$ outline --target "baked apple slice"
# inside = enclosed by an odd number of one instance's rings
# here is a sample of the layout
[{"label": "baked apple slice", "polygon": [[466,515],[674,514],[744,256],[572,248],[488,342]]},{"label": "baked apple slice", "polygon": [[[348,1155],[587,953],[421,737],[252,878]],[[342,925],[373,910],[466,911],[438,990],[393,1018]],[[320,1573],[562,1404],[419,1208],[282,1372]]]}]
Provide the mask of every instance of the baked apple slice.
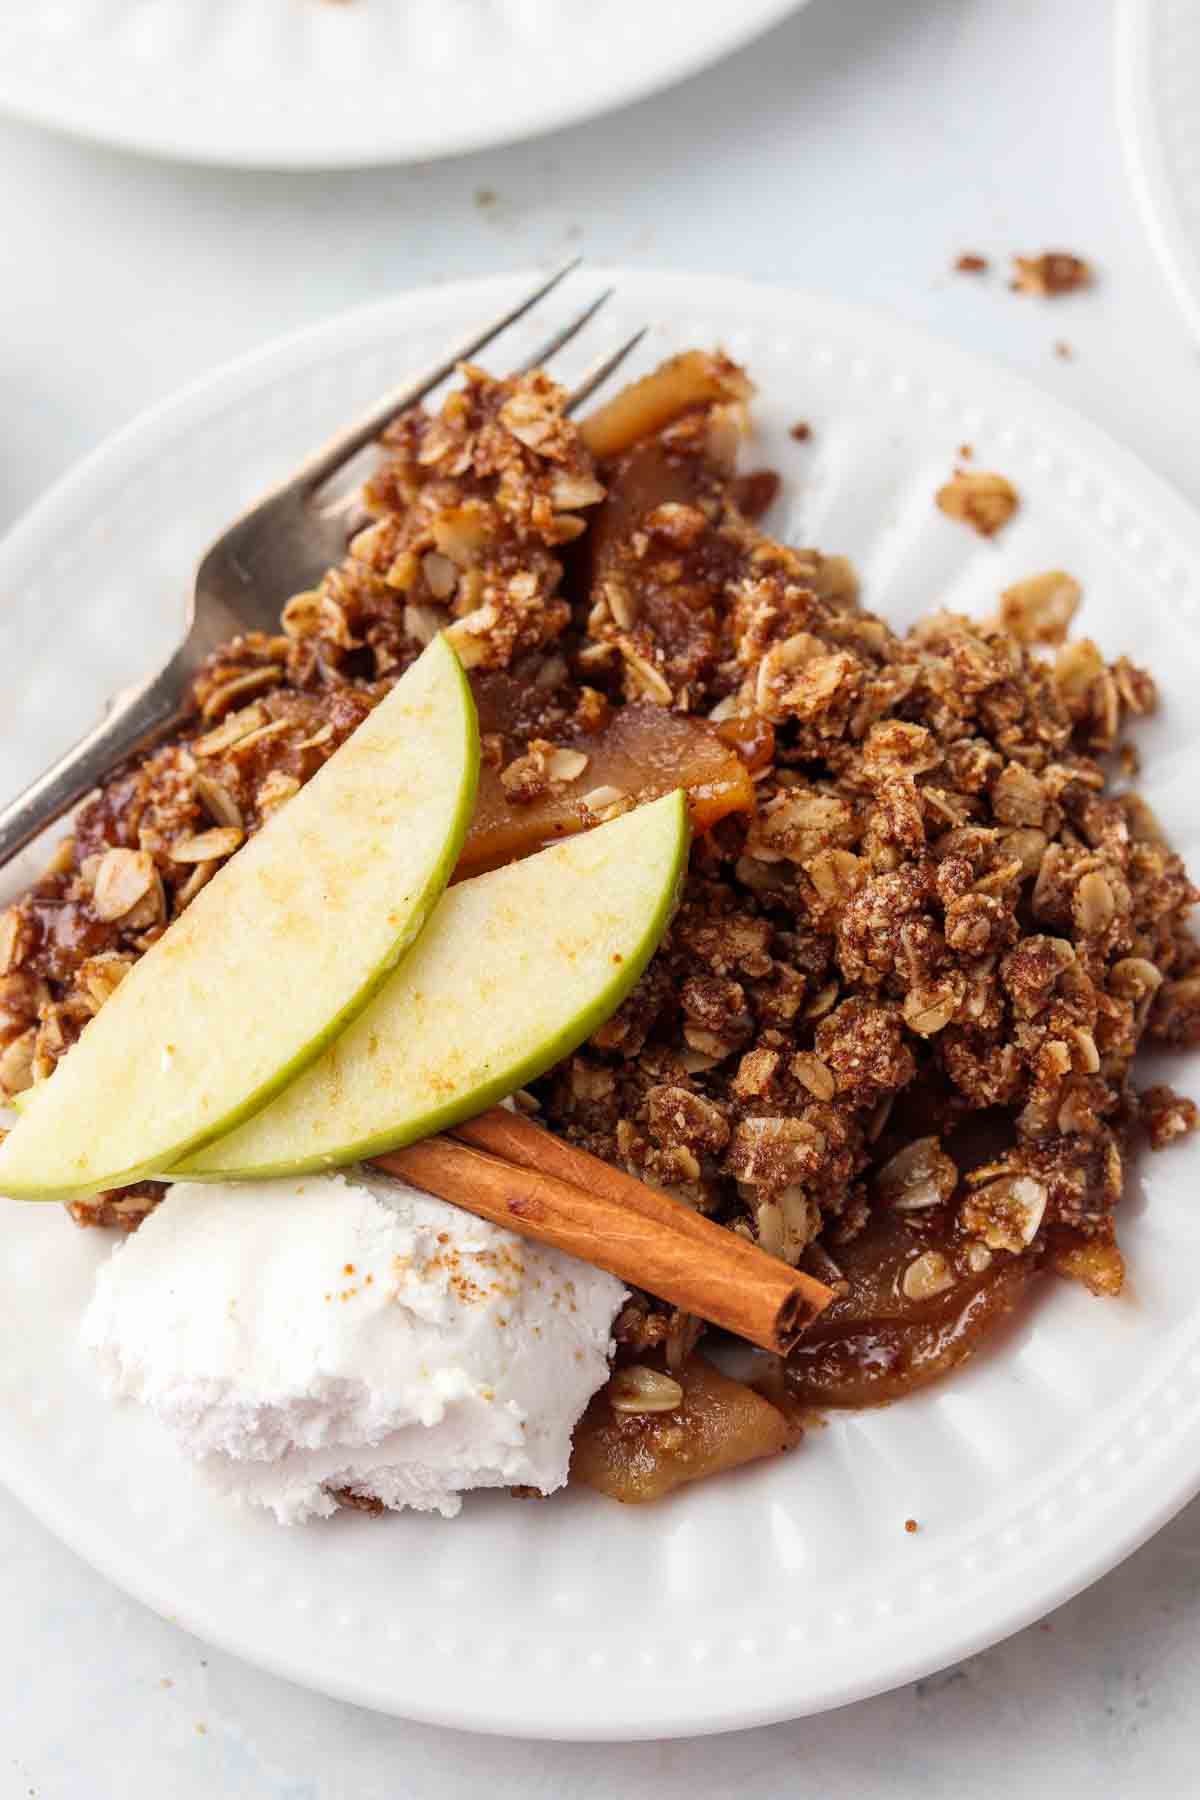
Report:
[{"label": "baked apple slice", "polygon": [[686,790],[692,826],[703,834],[728,813],[753,811],[754,785],[746,764],[713,725],[650,704],[632,703],[617,710],[601,730],[571,739],[570,752],[582,769],[572,780],[555,782],[531,799],[514,804],[495,769],[482,769],[476,813],[460,859],[460,876],[495,868],[583,830],[612,809],[656,799],[682,786]]},{"label": "baked apple slice", "polygon": [[370,1007],[289,1089],[228,1137],[209,1145],[170,1172],[178,1179],[257,1178],[316,1170],[381,1154],[475,1115],[561,1060],[612,1014],[639,977],[666,930],[685,870],[689,831],[684,795],[680,791],[522,861],[458,884],[445,895],[417,945]]},{"label": "baked apple slice", "polygon": [[266,1103],[335,1038],[382,984],[422,929],[455,866],[473,810],[479,758],[476,710],[454,650],[440,636],[317,774],[226,864],[139,961],[47,1081],[30,1090],[16,1126],[0,1146],[0,1193],[28,1199],[62,1199],[134,1183],[226,1132]]},{"label": "baked apple slice", "polygon": [[[624,1503],[635,1504],[658,1500],[681,1485],[715,1475],[794,1447],[803,1435],[798,1413],[778,1408],[753,1389],[723,1373],[698,1354],[691,1355],[672,1379],[649,1365],[620,1370],[592,1400],[575,1432],[570,1478]],[[679,1387],[678,1404],[662,1412],[637,1403],[638,1377],[643,1385]],[[631,1408],[624,1411],[620,1393],[631,1386],[635,1389]]]}]

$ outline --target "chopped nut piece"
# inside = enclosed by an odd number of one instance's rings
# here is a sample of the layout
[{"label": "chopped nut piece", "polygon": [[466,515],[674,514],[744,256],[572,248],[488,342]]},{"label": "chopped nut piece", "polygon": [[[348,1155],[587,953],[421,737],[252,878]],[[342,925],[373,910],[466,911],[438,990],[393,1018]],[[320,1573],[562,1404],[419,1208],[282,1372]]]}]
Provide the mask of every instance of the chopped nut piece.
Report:
[{"label": "chopped nut piece", "polygon": [[1169,1086],[1157,1085],[1139,1095],[1139,1113],[1154,1150],[1161,1150],[1171,1143],[1195,1130],[1200,1117],[1196,1104],[1189,1099],[1178,1095]]},{"label": "chopped nut piece", "polygon": [[549,780],[553,783],[569,784],[579,778],[587,768],[590,758],[582,752],[562,748],[553,750],[546,760],[546,773]]},{"label": "chopped nut piece", "polygon": [[932,1036],[944,1029],[955,1015],[963,998],[964,986],[961,976],[948,975],[926,988],[914,988],[906,995],[903,1008],[905,1021],[913,1032],[926,1037]]},{"label": "chopped nut piece", "polygon": [[1001,595],[1001,617],[1004,627],[1023,643],[1058,646],[1064,643],[1082,598],[1082,588],[1073,577],[1063,571],[1055,570],[1027,578],[1005,589]]},{"label": "chopped nut piece", "polygon": [[790,1117],[747,1118],[737,1128],[730,1146],[729,1165],[738,1179],[750,1185],[781,1190],[818,1173],[826,1150],[826,1140],[819,1128],[804,1120]]},{"label": "chopped nut piece", "polygon": [[280,770],[272,770],[258,790],[256,800],[259,812],[265,818],[280,807],[298,791],[300,784],[298,780]]},{"label": "chopped nut piece", "polygon": [[193,741],[191,748],[196,755],[204,757],[215,757],[220,755],[234,744],[267,723],[267,715],[261,705],[255,704],[228,715],[216,729]]},{"label": "chopped nut piece", "polygon": [[181,863],[197,863],[225,858],[233,853],[243,841],[244,833],[240,828],[232,826],[218,827],[177,840],[170,848],[170,854],[173,861]]},{"label": "chopped nut piece", "polygon": [[709,1153],[721,1150],[729,1140],[729,1125],[721,1110],[710,1100],[677,1086],[661,1086],[650,1089],[646,1097],[651,1131],[659,1142],[668,1145],[685,1145]]},{"label": "chopped nut piece", "polygon": [[930,1250],[917,1256],[906,1268],[901,1283],[904,1294],[908,1299],[918,1302],[930,1299],[954,1286],[955,1277],[947,1259],[941,1252]]},{"label": "chopped nut piece", "polygon": [[957,469],[950,480],[939,489],[936,496],[937,505],[947,516],[968,524],[982,536],[990,537],[1010,521],[1019,505],[1019,495],[1011,483],[998,473],[964,469]]},{"label": "chopped nut piece", "polygon": [[[792,1072],[817,1099],[827,1102],[835,1098],[836,1084],[832,1071],[816,1056],[807,1052],[799,1052],[792,1059]],[[749,1059],[743,1058],[743,1064]]]},{"label": "chopped nut piece", "polygon": [[1059,1275],[1080,1281],[1095,1296],[1115,1297],[1120,1294],[1124,1281],[1124,1259],[1115,1243],[1098,1240],[1083,1240],[1056,1247],[1053,1256],[1053,1266]]},{"label": "chopped nut piece", "polygon": [[5,975],[17,968],[24,957],[23,941],[28,942],[28,924],[24,915],[15,907],[9,907],[0,917],[0,973]]},{"label": "chopped nut piece", "polygon": [[500,621],[500,613],[494,605],[488,604],[473,611],[456,620],[447,629],[446,635],[464,667],[469,669],[488,665],[494,659],[489,639],[490,634]]},{"label": "chopped nut piece", "polygon": [[1036,775],[1019,763],[1011,763],[993,785],[991,797],[994,816],[1004,823],[1016,826],[1040,827],[1044,819],[1047,802],[1045,790]]},{"label": "chopped nut piece", "polygon": [[447,600],[454,592],[458,585],[459,571],[455,563],[448,557],[436,552],[428,552],[422,560],[422,570],[430,592],[436,600]]},{"label": "chopped nut piece", "polygon": [[616,625],[624,632],[632,631],[637,622],[639,609],[635,596],[627,585],[614,579],[608,579],[602,586],[602,596]]},{"label": "chopped nut piece", "polygon": [[550,489],[550,499],[553,506],[560,512],[570,511],[594,505],[604,498],[605,488],[591,475],[561,473],[552,478]]},{"label": "chopped nut piece", "polygon": [[33,1068],[35,1047],[38,1034],[36,1028],[31,1028],[10,1042],[0,1052],[0,1092],[10,1097],[26,1090],[33,1082]]},{"label": "chopped nut piece", "polygon": [[936,1135],[915,1139],[899,1151],[878,1171],[877,1184],[881,1198],[897,1212],[919,1211],[945,1202],[952,1196],[958,1181],[957,1165],[944,1152]]},{"label": "chopped nut piece", "polygon": [[683,1402],[683,1390],[679,1382],[670,1375],[641,1364],[629,1364],[617,1370],[605,1390],[611,1407],[615,1412],[627,1414],[663,1413],[677,1410]]},{"label": "chopped nut piece", "polygon": [[405,605],[403,615],[403,626],[406,636],[423,646],[430,644],[447,622],[445,616],[439,613],[437,608],[423,602],[410,602]]},{"label": "chopped nut piece", "polygon": [[1064,702],[1076,716],[1080,717],[1093,684],[1104,674],[1104,662],[1097,647],[1090,639],[1079,639],[1063,647],[1054,664],[1054,682]]},{"label": "chopped nut piece", "polygon": [[640,696],[662,706],[670,706],[673,698],[671,688],[659,670],[644,656],[638,651],[628,638],[619,638],[616,644],[626,669],[626,679],[633,698]]},{"label": "chopped nut piece", "polygon": [[1086,936],[1098,936],[1107,931],[1115,915],[1115,901],[1111,885],[1102,873],[1093,869],[1083,876],[1076,889],[1074,911],[1078,929]]},{"label": "chopped nut piece", "polygon": [[144,899],[151,894],[158,877],[153,859],[147,852],[118,848],[107,851],[101,859],[96,871],[93,890],[92,904],[98,919],[112,921],[125,917]]},{"label": "chopped nut piece", "polygon": [[740,1059],[737,1072],[732,1084],[733,1090],[738,1099],[745,1101],[767,1094],[773,1082],[781,1062],[780,1052],[771,1048],[759,1048],[747,1053]]},{"label": "chopped nut piece", "polygon": [[1018,1253],[1032,1243],[1041,1226],[1048,1198],[1045,1186],[1028,1176],[1003,1178],[980,1188],[964,1202],[961,1212],[963,1228],[980,1239],[991,1249]]},{"label": "chopped nut piece", "polygon": [[132,966],[132,958],[116,952],[106,952],[90,958],[81,965],[78,975],[79,984],[86,992],[94,1010],[98,1011],[119,985]]},{"label": "chopped nut piece", "polygon": [[201,772],[195,776],[194,781],[197,795],[217,825],[243,830],[244,822],[240,807],[228,788],[212,777]]},{"label": "chopped nut piece", "polygon": [[617,811],[624,810],[633,804],[632,797],[623,790],[613,785],[603,785],[585,793],[581,798],[581,802],[593,815],[602,820],[615,815]]},{"label": "chopped nut piece", "polygon": [[238,738],[228,749],[228,755],[235,760],[239,760],[248,755],[251,749],[270,739],[288,733],[288,723],[286,718],[270,721],[251,732]]},{"label": "chopped nut piece", "polygon": [[43,878],[70,873],[74,867],[76,852],[75,839],[69,836],[60,841],[48,860],[43,870]]},{"label": "chopped nut piece", "polygon": [[285,635],[294,638],[306,636],[318,629],[320,617],[320,593],[316,590],[298,593],[284,605],[281,617],[281,624]]},{"label": "chopped nut piece", "polygon": [[252,695],[278,685],[284,674],[282,666],[271,664],[249,670],[217,686],[207,697],[202,706],[202,716],[207,721],[223,718],[230,708],[244,701]]},{"label": "chopped nut piece", "polygon": [[196,863],[185,881],[175,892],[174,899],[176,909],[181,912],[212,878],[220,866],[219,862],[214,860]]},{"label": "chopped nut piece", "polygon": [[1144,957],[1132,957],[1119,960],[1111,967],[1110,984],[1114,992],[1137,1001],[1153,996],[1161,986],[1164,978],[1161,971]]}]

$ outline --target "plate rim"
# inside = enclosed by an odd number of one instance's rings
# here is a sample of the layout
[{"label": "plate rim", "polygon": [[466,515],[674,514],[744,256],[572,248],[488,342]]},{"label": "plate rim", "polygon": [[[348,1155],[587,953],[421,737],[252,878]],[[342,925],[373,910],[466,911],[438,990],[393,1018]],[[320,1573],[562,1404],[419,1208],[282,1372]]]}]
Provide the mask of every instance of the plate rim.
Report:
[{"label": "plate rim", "polygon": [[[767,1698],[755,1701],[734,1678],[718,1702],[701,1688],[706,1714],[699,1718],[685,1691],[662,1688],[645,1704],[654,1682],[633,1683],[607,1699],[605,1720],[586,1704],[565,1707],[557,1696],[553,1713],[513,1717],[483,1703],[423,1699],[414,1704],[337,1670],[315,1682],[306,1660],[250,1642],[211,1619],[188,1618],[162,1584],[149,1576],[32,1473],[0,1469],[0,1479],[66,1544],[136,1599],[250,1663],[343,1700],[443,1726],[501,1735],[589,1740],[702,1735],[816,1713],[899,1686],[1005,1638],[1081,1591],[1138,1548],[1200,1490],[1200,1436],[1189,1458],[1172,1442],[1161,1456],[1151,1451],[1139,1466],[1137,1494],[1152,1490],[1129,1524],[1129,1502],[1123,1491],[1108,1508],[1117,1520],[1092,1532],[1089,1550],[1068,1560],[1057,1578],[1040,1581],[1032,1597],[988,1607],[985,1622],[966,1623],[922,1653],[894,1654],[869,1674],[830,1683],[796,1700],[756,1669],[754,1685],[767,1688]],[[871,307],[743,278],[590,266],[586,274],[634,293],[643,285],[662,309],[675,292],[685,313],[703,304],[728,315],[779,315],[784,308],[814,338],[826,320],[843,336],[849,325],[870,353],[907,358],[921,368],[935,362],[938,380],[966,384],[972,401],[1001,406],[1009,417],[1033,409],[1043,430],[1099,464],[1200,557],[1200,516],[1166,479],[1083,415],[1012,371]],[[59,479],[0,540],[0,581],[8,560],[25,555],[61,507],[85,504],[93,482],[110,482],[123,460],[186,428],[189,418],[209,416],[236,397],[267,385],[393,321],[401,330],[414,303],[478,304],[481,315],[530,278],[527,270],[411,290],[289,333],[187,384],[118,430]],[[1165,1476],[1158,1464],[1169,1453]]]},{"label": "plate rim", "polygon": [[675,87],[746,48],[807,5],[810,0],[743,0],[714,13],[711,31],[674,58],[664,55],[630,81],[615,76],[590,92],[552,104],[528,121],[471,125],[469,115],[458,130],[384,134],[375,145],[362,145],[353,137],[318,147],[296,137],[265,141],[253,132],[215,143],[201,131],[130,124],[120,110],[74,105],[43,90],[30,98],[0,70],[0,112],[82,143],[100,144],[126,152],[195,166],[269,172],[363,169],[445,159],[526,142],[600,118]]},{"label": "plate rim", "polygon": [[1192,333],[1200,339],[1200,243],[1193,243],[1183,225],[1154,119],[1150,73],[1149,29],[1154,15],[1152,0],[1118,0],[1114,13],[1113,48],[1118,121],[1130,181],[1140,217],[1149,238],[1161,272]]}]

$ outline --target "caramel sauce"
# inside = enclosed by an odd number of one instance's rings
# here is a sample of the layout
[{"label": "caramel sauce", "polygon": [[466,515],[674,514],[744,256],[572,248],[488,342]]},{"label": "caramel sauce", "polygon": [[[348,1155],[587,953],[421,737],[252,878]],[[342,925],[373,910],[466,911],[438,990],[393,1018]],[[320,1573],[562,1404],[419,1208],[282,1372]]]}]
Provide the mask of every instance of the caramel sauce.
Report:
[{"label": "caramel sauce", "polygon": [[[829,1407],[859,1407],[881,1405],[905,1397],[966,1360],[1017,1305],[1040,1272],[1039,1257],[995,1252],[987,1269],[973,1274],[962,1261],[961,1247],[954,1238],[946,1208],[931,1208],[927,1216],[878,1210],[860,1236],[834,1253],[849,1287],[808,1330],[786,1364],[785,1385],[797,1403]],[[954,1274],[953,1286],[927,1299],[911,1300],[903,1291],[904,1271],[917,1256],[930,1249],[941,1250]],[[906,1220],[921,1220],[915,1230]]]},{"label": "caramel sauce", "polygon": [[[687,790],[693,828],[702,834],[731,812],[753,810],[754,792],[747,766],[709,723],[648,704],[634,703],[618,708],[601,732],[570,735],[570,747],[588,755],[588,766],[576,780],[520,805],[511,801],[502,784],[499,770],[485,766],[481,771],[476,811],[458,868],[459,876],[478,873],[524,856],[593,822],[582,802],[586,794],[610,787],[642,804],[683,786]],[[480,722],[484,731],[497,728],[495,708]]]}]

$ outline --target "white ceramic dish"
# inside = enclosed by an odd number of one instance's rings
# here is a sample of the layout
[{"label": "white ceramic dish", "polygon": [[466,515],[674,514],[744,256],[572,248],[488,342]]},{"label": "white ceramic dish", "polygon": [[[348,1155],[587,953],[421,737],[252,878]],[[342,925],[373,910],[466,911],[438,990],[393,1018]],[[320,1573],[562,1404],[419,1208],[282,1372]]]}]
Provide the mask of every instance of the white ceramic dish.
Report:
[{"label": "white ceramic dish", "polygon": [[1116,9],[1116,68],[1120,119],[1132,180],[1154,248],[1170,284],[1195,333],[1200,337],[1200,10],[1192,0],[1120,0]]},{"label": "white ceramic dish", "polygon": [[[74,1337],[103,1238],[74,1231],[55,1207],[0,1205],[0,1474],[48,1525],[119,1584],[198,1633],[287,1676],[356,1702],[451,1725],[516,1734],[611,1737],[699,1733],[823,1709],[919,1676],[1025,1625],[1114,1565],[1200,1488],[1200,1306],[1196,1299],[1198,1145],[1194,1142],[1141,1163],[1122,1225],[1133,1280],[1119,1303],[1054,1284],[995,1350],[943,1386],[891,1410],[836,1419],[790,1456],[640,1511],[575,1491],[542,1505],[471,1499],[461,1519],[339,1517],[327,1527],[288,1532],[228,1510],[197,1486],[149,1422],[101,1404]],[[595,273],[619,286],[604,328],[613,341],[643,319],[656,322],[642,359],[718,339],[749,365],[760,386],[755,456],[787,476],[774,521],[784,536],[852,554],[864,575],[866,601],[900,622],[937,603],[984,612],[1008,580],[1052,565],[1074,570],[1086,587],[1083,629],[1148,661],[1162,681],[1165,710],[1141,735],[1146,791],[1198,869],[1200,520],[1150,472],[1080,419],[1011,377],[860,309],[707,277]],[[189,561],[218,525],[332,426],[470,322],[491,315],[523,279],[507,278],[422,292],[341,318],[225,370],[127,429],[51,493],[0,548],[0,790],[11,790],[168,640]],[[931,499],[963,442],[1018,483],[1023,507],[992,543],[943,518]],[[1200,1091],[1196,1057],[1170,1069],[1176,1084]],[[787,430],[799,418],[813,423],[812,443],[795,445]]]},{"label": "white ceramic dish", "polygon": [[136,150],[202,162],[253,167],[355,166],[438,157],[539,134],[626,104],[693,73],[751,40],[803,0],[657,0],[650,6],[597,5],[587,0],[202,0],[6,0],[0,10],[0,106],[41,123]]}]

